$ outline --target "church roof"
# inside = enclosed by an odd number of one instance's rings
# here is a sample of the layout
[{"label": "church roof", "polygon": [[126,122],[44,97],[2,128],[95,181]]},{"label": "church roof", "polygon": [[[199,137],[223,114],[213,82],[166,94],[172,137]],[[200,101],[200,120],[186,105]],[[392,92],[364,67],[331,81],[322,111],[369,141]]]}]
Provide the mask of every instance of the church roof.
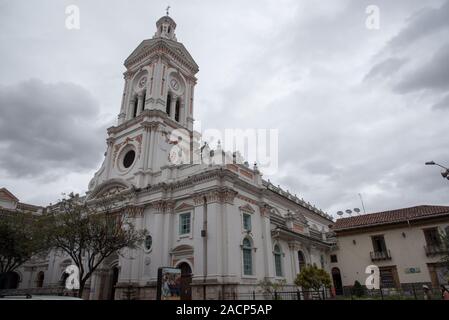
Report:
[{"label": "church roof", "polygon": [[19,202],[19,199],[12,194],[9,190],[3,187],[1,188],[0,189],[0,198],[7,199],[15,202]]},{"label": "church roof", "polygon": [[125,61],[125,65],[127,68],[137,62],[141,59],[151,54],[152,51],[168,51],[168,53],[178,57],[183,62],[193,70],[198,73],[199,68],[193,58],[183,44],[179,42],[173,40],[162,38],[154,38],[152,39],[147,39],[141,42],[138,46]]},{"label": "church roof", "polygon": [[369,214],[351,217],[338,219],[332,229],[337,232],[349,229],[355,229],[375,226],[386,225],[422,219],[449,215],[449,206],[441,206],[421,205],[423,206],[418,206],[387,211]]}]

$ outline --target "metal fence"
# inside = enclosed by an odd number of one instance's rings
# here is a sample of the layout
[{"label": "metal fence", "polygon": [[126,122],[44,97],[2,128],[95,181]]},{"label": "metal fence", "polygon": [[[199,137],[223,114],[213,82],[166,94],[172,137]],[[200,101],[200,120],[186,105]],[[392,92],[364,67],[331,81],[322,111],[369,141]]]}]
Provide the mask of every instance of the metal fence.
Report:
[{"label": "metal fence", "polygon": [[256,291],[240,293],[238,292],[226,294],[223,296],[224,300],[326,300],[330,298],[330,294],[328,290],[297,290],[295,291],[280,291],[264,292]]},{"label": "metal fence", "polygon": [[67,290],[62,286],[49,286],[47,287],[38,288],[16,289],[0,289],[0,296],[5,295],[23,295],[27,294],[36,295],[50,295],[54,296],[73,295],[73,293]]},{"label": "metal fence", "polygon": [[440,288],[432,288],[430,285],[427,293],[421,285],[416,285],[412,284],[404,288],[392,288],[370,289],[364,288],[357,290],[353,288],[345,288],[342,296],[337,296],[336,299],[366,300],[442,300],[442,293]]}]

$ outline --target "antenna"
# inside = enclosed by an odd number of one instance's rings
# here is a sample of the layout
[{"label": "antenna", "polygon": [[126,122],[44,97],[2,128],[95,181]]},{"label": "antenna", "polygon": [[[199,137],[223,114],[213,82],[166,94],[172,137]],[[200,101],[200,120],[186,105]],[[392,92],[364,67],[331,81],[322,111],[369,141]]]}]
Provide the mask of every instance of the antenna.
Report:
[{"label": "antenna", "polygon": [[362,195],[361,193],[357,194],[359,195],[361,202],[364,213],[365,215],[366,213],[366,212],[363,200]]}]

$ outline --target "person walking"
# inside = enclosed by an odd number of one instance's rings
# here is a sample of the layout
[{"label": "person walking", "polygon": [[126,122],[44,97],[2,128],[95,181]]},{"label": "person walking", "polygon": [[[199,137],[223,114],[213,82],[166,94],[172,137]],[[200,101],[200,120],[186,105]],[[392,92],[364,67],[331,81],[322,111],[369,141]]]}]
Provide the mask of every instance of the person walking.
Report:
[{"label": "person walking", "polygon": [[442,295],[442,299],[445,300],[449,300],[449,290],[443,285],[441,285]]},{"label": "person walking", "polygon": [[431,300],[432,298],[430,289],[427,285],[423,285],[424,296],[424,300]]}]

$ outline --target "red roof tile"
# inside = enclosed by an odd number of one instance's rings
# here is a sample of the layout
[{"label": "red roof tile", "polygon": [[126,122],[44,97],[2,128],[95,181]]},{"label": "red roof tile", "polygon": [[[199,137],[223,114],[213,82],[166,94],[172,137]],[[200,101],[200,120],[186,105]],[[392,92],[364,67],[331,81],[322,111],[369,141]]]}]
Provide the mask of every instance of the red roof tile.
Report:
[{"label": "red roof tile", "polygon": [[406,208],[370,214],[362,215],[346,218],[342,218],[337,220],[332,229],[335,231],[373,226],[377,225],[390,224],[426,218],[434,216],[449,214],[449,206],[415,206],[417,207]]}]

